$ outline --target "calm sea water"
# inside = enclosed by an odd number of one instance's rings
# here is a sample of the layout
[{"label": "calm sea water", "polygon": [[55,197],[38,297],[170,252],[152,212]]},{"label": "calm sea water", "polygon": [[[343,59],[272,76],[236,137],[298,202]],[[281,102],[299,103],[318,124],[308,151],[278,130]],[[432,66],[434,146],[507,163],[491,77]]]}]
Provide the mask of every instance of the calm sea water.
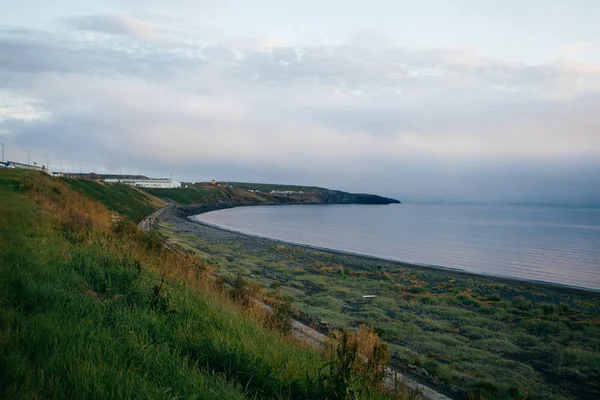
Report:
[{"label": "calm sea water", "polygon": [[306,205],[246,207],[215,211],[197,216],[199,221],[250,234],[292,242],[371,255],[407,262],[456,268],[482,274],[538,280],[596,289],[600,289],[600,209],[589,209],[519,206],[429,205]]}]

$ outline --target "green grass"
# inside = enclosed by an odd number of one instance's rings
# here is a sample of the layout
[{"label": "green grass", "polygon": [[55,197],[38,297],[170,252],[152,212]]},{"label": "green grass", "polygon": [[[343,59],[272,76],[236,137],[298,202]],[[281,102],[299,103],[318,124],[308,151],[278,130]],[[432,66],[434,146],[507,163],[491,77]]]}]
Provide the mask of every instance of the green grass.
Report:
[{"label": "green grass", "polygon": [[[224,274],[245,276],[266,287],[276,283],[293,298],[293,307],[322,320],[331,327],[340,328],[371,324],[389,344],[399,362],[424,368],[449,388],[489,399],[549,399],[600,398],[600,294],[478,277],[324,252],[251,239],[237,240],[228,235],[224,239],[193,235],[162,225],[165,234],[177,238],[189,248],[195,248],[201,256],[212,260]],[[375,299],[362,299],[363,294],[377,294]]]},{"label": "green grass", "polygon": [[296,191],[311,192],[320,188],[312,186],[300,186],[294,185],[274,184],[255,183],[237,182],[232,182],[235,188],[249,190],[258,190],[262,192],[271,192],[272,190],[289,191]]},{"label": "green grass", "polygon": [[100,183],[90,180],[62,178],[71,187],[102,203],[108,208],[134,221],[138,222],[155,210],[150,199],[139,191],[129,186],[122,184]]},{"label": "green grass", "polygon": [[192,186],[187,188],[167,189],[160,189],[144,188],[145,191],[160,198],[169,199],[179,204],[188,205],[192,204],[211,203],[218,202],[222,194],[222,190],[216,187],[214,189],[200,186]]},{"label": "green grass", "polygon": [[[110,226],[110,213],[92,201],[69,189],[65,184],[70,184],[91,197],[100,198],[108,194],[87,183],[55,180],[37,173],[0,170],[0,398],[183,398],[206,399],[279,398],[319,398],[325,392],[317,382],[319,370],[327,361],[322,354],[299,345],[289,338],[262,326],[253,318],[244,316],[232,302],[218,293],[198,289],[196,280],[177,277],[178,262],[190,261],[187,257],[153,244],[152,235],[122,225]],[[372,398],[390,398],[378,392]],[[164,286],[157,271],[163,271]]]}]

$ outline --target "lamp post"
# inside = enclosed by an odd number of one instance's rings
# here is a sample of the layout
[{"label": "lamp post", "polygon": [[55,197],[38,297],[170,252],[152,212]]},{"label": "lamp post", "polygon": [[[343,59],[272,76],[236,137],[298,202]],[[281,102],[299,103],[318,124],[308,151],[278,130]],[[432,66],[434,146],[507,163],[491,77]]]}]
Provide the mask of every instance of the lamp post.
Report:
[{"label": "lamp post", "polygon": [[27,164],[29,167],[30,163],[30,150],[26,149],[23,149],[23,151],[27,152],[28,156],[28,160]]},{"label": "lamp post", "polygon": [[62,159],[55,159],[60,162],[60,170],[61,174],[63,172],[63,168]]},{"label": "lamp post", "polygon": [[49,156],[47,154],[43,154],[42,156],[46,156],[47,158],[46,171],[49,175],[50,174],[49,163]]},{"label": "lamp post", "polygon": [[5,144],[1,143],[0,144],[2,147],[2,163],[4,163],[4,145]]}]

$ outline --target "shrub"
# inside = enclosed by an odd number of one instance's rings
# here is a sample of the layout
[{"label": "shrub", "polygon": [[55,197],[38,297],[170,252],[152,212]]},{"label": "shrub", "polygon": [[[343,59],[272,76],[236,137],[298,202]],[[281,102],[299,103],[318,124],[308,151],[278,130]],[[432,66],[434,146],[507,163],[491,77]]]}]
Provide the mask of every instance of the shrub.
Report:
[{"label": "shrub", "polygon": [[562,323],[558,323],[539,319],[528,319],[521,322],[522,326],[529,332],[536,335],[541,336],[548,336],[552,334],[556,334],[567,328]]},{"label": "shrub", "polygon": [[336,331],[332,336],[332,342],[328,350],[331,361],[322,368],[329,370],[321,378],[321,385],[328,399],[356,399],[367,390],[382,388],[390,355],[388,348],[374,332],[373,328],[362,325],[357,333],[351,334],[346,330],[341,333]]},{"label": "shrub", "polygon": [[238,302],[243,305],[247,305],[250,300],[248,282],[243,277],[238,275],[234,281],[231,290],[231,297]]},{"label": "shrub", "polygon": [[140,241],[148,251],[159,252],[164,249],[166,244],[166,240],[164,236],[157,231],[152,230],[147,232],[141,232],[139,238]]},{"label": "shrub", "polygon": [[270,301],[270,311],[267,313],[265,321],[266,325],[271,328],[286,334],[290,333],[292,329],[292,316],[291,299],[278,293],[275,299]]},{"label": "shrub", "polygon": [[65,237],[66,238],[73,243],[80,242],[88,238],[93,224],[89,215],[85,213],[72,210],[68,210],[65,214],[62,223],[62,230]]},{"label": "shrub", "polygon": [[426,289],[420,286],[412,286],[408,288],[407,291],[414,294],[421,294],[425,292],[426,290]]}]

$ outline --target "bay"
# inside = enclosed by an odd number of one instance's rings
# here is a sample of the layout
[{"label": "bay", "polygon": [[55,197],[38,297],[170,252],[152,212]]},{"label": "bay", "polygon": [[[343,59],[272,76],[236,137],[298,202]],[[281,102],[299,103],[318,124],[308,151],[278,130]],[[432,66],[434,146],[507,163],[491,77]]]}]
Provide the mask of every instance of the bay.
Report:
[{"label": "bay", "polygon": [[193,217],[201,222],[244,233],[295,243],[362,254],[411,263],[460,269],[474,273],[548,282],[600,290],[600,209],[530,206],[401,204],[397,205],[298,205],[242,207],[215,211]]}]

